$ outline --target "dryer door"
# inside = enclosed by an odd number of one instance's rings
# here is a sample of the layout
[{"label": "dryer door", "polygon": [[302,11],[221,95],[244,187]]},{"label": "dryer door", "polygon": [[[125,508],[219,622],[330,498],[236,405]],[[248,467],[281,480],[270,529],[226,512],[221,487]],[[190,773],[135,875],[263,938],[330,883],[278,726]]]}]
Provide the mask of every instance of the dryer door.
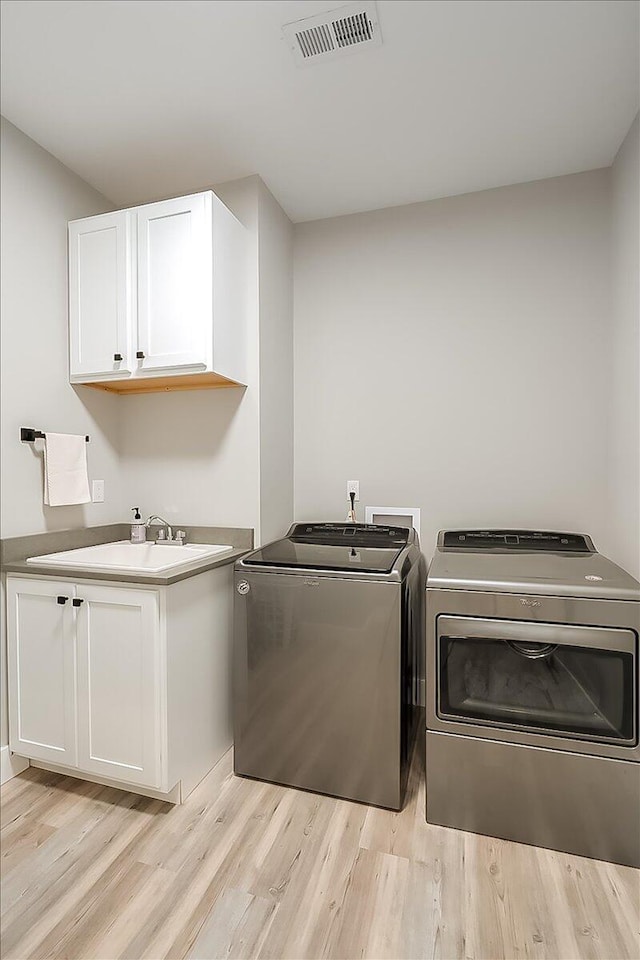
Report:
[{"label": "dryer door", "polygon": [[452,616],[440,616],[437,625],[438,689],[437,715],[443,719],[508,730],[528,731],[556,737],[573,738],[631,746],[637,743],[634,678],[637,674],[635,633],[631,630]]}]

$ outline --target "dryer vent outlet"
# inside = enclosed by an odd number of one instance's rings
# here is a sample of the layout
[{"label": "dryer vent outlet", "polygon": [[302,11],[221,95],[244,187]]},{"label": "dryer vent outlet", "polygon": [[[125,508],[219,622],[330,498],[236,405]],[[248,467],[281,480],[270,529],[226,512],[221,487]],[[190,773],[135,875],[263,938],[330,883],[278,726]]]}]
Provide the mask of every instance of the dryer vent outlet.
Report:
[{"label": "dryer vent outlet", "polygon": [[282,31],[297,64],[301,66],[341,57],[369,47],[380,46],[382,41],[375,0],[364,0],[364,2],[351,4],[284,25]]}]

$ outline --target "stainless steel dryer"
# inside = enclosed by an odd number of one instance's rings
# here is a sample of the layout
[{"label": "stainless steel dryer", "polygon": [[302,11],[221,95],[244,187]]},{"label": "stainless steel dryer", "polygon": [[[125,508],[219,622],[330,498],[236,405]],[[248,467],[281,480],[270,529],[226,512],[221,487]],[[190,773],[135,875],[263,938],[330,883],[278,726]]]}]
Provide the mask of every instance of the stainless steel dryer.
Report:
[{"label": "stainless steel dryer", "polygon": [[638,639],[640,631],[640,583],[598,552],[587,535],[523,530],[442,530],[427,579],[427,731],[426,742],[427,818],[429,822],[636,866],[640,865],[640,768],[638,682]]},{"label": "stainless steel dryer", "polygon": [[425,565],[413,529],[363,524],[306,523],[293,525],[285,538],[258,549],[235,564],[234,769],[239,774],[396,809],[403,805],[412,741],[417,719],[417,663],[424,640]]}]

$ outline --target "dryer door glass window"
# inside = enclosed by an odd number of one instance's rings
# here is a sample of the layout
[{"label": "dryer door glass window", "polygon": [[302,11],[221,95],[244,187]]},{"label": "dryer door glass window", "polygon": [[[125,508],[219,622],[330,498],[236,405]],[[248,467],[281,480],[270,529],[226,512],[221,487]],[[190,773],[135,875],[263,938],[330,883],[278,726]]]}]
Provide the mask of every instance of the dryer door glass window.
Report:
[{"label": "dryer door glass window", "polygon": [[535,731],[561,736],[569,734],[588,739],[635,744],[637,735],[634,720],[635,709],[636,639],[633,631],[548,624],[485,620],[461,617],[440,617],[438,624],[439,717],[498,727]]}]

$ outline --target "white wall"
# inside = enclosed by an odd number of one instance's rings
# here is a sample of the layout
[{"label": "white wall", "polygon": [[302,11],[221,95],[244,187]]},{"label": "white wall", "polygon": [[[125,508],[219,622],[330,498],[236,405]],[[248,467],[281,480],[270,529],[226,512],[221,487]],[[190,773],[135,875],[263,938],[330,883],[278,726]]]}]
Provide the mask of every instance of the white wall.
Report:
[{"label": "white wall", "polygon": [[259,305],[260,327],[260,444],[261,542],[267,542],[283,535],[293,520],[293,226],[267,188],[260,181],[259,210]]},{"label": "white wall", "polygon": [[[139,505],[146,514],[157,512],[178,523],[253,527],[260,541],[262,522],[274,537],[293,515],[292,336],[292,224],[257,176],[213,187],[247,227],[249,248],[248,301],[249,387],[122,397],[67,384],[66,220],[112,209],[112,205],[12,125],[3,121],[2,371],[2,536],[6,537],[128,519],[131,505]],[[89,454],[91,476],[106,479],[105,504],[50,509],[42,506],[41,450],[18,442],[21,425],[91,434]],[[264,387],[260,379],[260,362],[264,363]]]},{"label": "white wall", "polygon": [[160,512],[166,519],[189,526],[194,524],[253,527],[257,544],[278,535],[291,522],[293,506],[292,225],[258,176],[211,187],[247,227],[249,238],[248,318],[249,372],[247,391],[237,388],[120,397],[122,473],[129,505],[140,505],[144,514]]},{"label": "white wall", "polygon": [[[72,388],[68,382],[67,327],[67,220],[110,210],[114,206],[15,127],[2,118],[1,133],[2,167],[2,211],[1,470],[2,492],[1,537],[8,537],[111,522],[121,518],[121,476],[118,460],[118,413],[111,397],[86,387]],[[71,507],[44,507],[42,492],[42,446],[19,443],[20,426],[63,432],[87,433],[92,438],[88,450],[90,477],[105,479],[106,503]]]},{"label": "white wall", "polygon": [[[130,506],[139,504],[144,514],[159,513],[177,523],[253,527],[260,543],[263,525],[275,537],[293,515],[292,226],[258,176],[213,187],[248,229],[249,264],[247,280],[249,363],[248,388],[119,396],[67,384],[67,220],[105,211],[114,207],[15,127],[2,120],[2,537],[127,520]],[[19,443],[19,426],[90,434],[90,476],[106,480],[105,504],[51,509],[42,505],[41,449]],[[7,743],[4,627],[2,623],[0,745]],[[266,365],[262,386],[259,363]]]},{"label": "white wall", "polygon": [[238,526],[260,528],[260,441],[258,287],[258,177],[251,177],[212,188],[247,227],[249,248],[248,307],[248,389],[230,388],[120,397],[122,472],[129,506],[140,505],[143,515],[159,513],[169,521],[188,525]]},{"label": "white wall", "polygon": [[640,579],[640,309],[639,286],[640,252],[640,122],[637,116],[617,156],[612,169],[613,364],[612,387],[611,453],[610,465],[612,524],[611,553],[635,576]]},{"label": "white wall", "polygon": [[360,479],[359,519],[364,519],[364,504],[421,507],[423,551],[430,557],[439,528],[462,526],[544,527],[590,532],[598,546],[609,541],[610,518],[607,487],[607,434],[610,387],[610,172],[603,170],[369,213],[296,225],[294,258],[295,504],[297,520],[343,518],[346,514],[345,480]]},{"label": "white wall", "polygon": [[[2,117],[1,124],[2,177],[1,182],[2,235],[1,248],[2,297],[1,302],[1,333],[0,472],[2,494],[1,531],[2,538],[117,521],[121,513],[121,476],[117,453],[118,415],[110,397],[87,388],[72,388],[68,382],[67,343],[67,220],[113,209],[108,201]],[[18,441],[21,425],[62,432],[89,433],[91,440],[88,450],[90,476],[105,479],[106,503],[72,507],[44,507],[42,492],[42,443],[35,447]],[[4,598],[0,612],[0,747],[8,742],[6,702],[6,651],[4,621]]]}]

